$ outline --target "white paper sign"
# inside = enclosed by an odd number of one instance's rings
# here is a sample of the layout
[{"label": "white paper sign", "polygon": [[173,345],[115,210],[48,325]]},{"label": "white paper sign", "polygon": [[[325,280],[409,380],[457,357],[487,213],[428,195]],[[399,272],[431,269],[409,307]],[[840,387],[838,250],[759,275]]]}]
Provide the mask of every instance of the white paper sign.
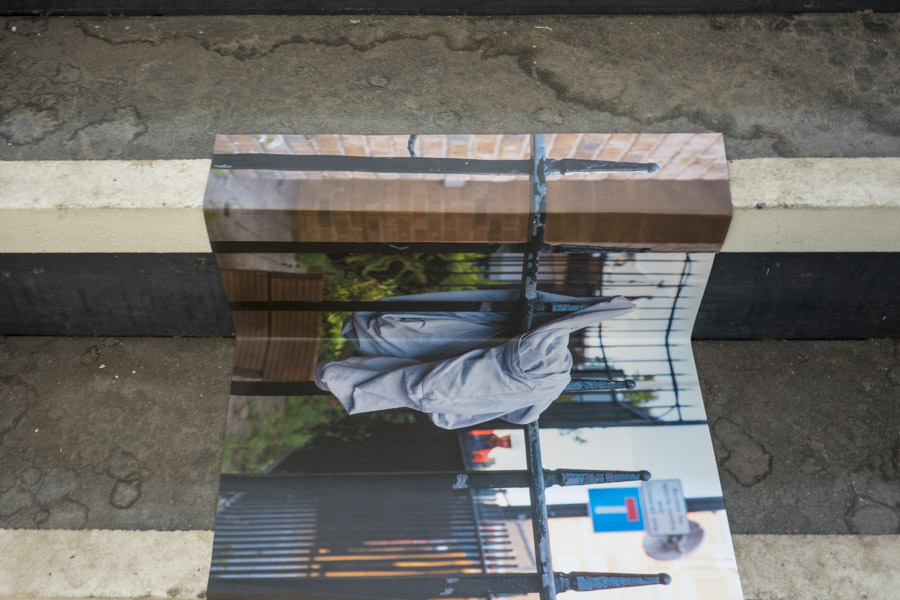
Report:
[{"label": "white paper sign", "polygon": [[681,535],[690,533],[690,525],[687,518],[687,510],[680,480],[676,479],[643,482],[639,490],[641,510],[646,531],[651,535]]}]

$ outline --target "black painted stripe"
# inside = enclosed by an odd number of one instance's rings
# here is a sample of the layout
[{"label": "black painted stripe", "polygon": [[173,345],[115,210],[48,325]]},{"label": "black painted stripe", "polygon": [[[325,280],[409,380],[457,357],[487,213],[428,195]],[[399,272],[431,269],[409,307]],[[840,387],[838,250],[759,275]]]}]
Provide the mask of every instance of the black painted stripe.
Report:
[{"label": "black painted stripe", "polygon": [[[213,253],[190,253],[53,253],[45,254],[0,254],[0,335],[93,336],[175,336],[215,337],[232,335],[231,317]],[[900,338],[900,253],[724,253],[716,256],[692,335],[696,339],[833,339]]]}]

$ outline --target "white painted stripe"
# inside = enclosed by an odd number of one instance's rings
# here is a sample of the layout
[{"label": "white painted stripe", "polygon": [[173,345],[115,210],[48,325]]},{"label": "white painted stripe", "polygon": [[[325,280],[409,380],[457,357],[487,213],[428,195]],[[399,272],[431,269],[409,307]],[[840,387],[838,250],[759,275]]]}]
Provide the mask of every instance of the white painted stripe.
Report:
[{"label": "white painted stripe", "polygon": [[0,252],[66,253],[89,252],[209,252],[210,248],[201,211],[210,159],[191,160],[117,161],[0,161]]},{"label": "white painted stripe", "polygon": [[201,208],[211,159],[191,160],[121,161],[0,161],[0,209],[27,209],[126,208],[153,209],[176,208]]},{"label": "white painted stripe", "polygon": [[212,551],[213,531],[176,531],[172,532],[105,530],[72,531],[56,530],[0,530],[0,597],[71,598],[103,597],[108,598],[195,598],[205,593]]},{"label": "white painted stripe", "polygon": [[0,253],[124,253],[128,252],[147,253],[163,252],[182,253],[207,253],[211,251],[201,208],[142,208],[120,209],[86,208],[66,209],[0,210]]},{"label": "white painted stripe", "polygon": [[803,158],[799,159],[764,158],[729,161],[729,174],[733,205],[736,209],[755,208],[758,203],[764,203],[766,208],[900,208],[900,158]]},{"label": "white painted stripe", "polygon": [[900,535],[871,536],[815,535],[735,535],[733,540],[745,598],[749,600],[805,600],[840,599],[895,600],[900,589]]},{"label": "white painted stripe", "polygon": [[721,252],[900,252],[900,207],[892,208],[839,208],[829,209],[815,208],[735,209],[733,219]]},{"label": "white painted stripe", "polygon": [[872,251],[897,252],[900,248],[900,158],[764,159],[735,160],[728,163],[734,215],[722,252],[821,252],[826,251],[857,252]]},{"label": "white painted stripe", "polygon": [[[0,530],[0,597],[24,599],[123,598],[195,598],[205,593],[213,536],[212,531],[177,531],[173,532],[105,530],[76,531]],[[822,535],[734,535],[733,539],[745,597],[749,600],[818,600],[824,598],[867,598],[871,600],[892,600],[900,587],[900,571],[897,567],[897,558],[900,554],[900,535],[865,536]]]},{"label": "white painted stripe", "polygon": [[[209,159],[144,161],[0,161],[0,252],[210,252],[200,209],[209,165]],[[735,214],[723,252],[900,251],[900,158],[765,159],[730,161],[729,168]]]}]

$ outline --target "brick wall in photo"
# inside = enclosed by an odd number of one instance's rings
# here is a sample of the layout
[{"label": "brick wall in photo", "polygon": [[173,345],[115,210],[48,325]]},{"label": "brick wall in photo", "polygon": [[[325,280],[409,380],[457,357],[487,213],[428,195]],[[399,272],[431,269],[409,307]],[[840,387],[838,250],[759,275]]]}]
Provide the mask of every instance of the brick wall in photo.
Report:
[{"label": "brick wall in photo", "polygon": [[[216,212],[215,219],[209,222],[211,239],[232,239],[325,242],[518,242],[526,240],[530,198],[529,182],[526,176],[487,176],[278,171],[230,171],[214,174],[205,204],[207,212]],[[659,173],[566,174],[552,176],[548,182],[547,242],[649,247],[659,250],[717,251],[721,246],[732,214],[722,136],[710,134],[549,134],[548,153],[551,157],[659,163]],[[221,153],[323,154],[377,157],[408,156],[408,136],[364,136],[318,135],[314,136],[218,136],[216,150]],[[530,135],[422,135],[415,143],[417,156],[482,159],[524,159],[530,155]],[[221,191],[241,189],[239,194]]]}]

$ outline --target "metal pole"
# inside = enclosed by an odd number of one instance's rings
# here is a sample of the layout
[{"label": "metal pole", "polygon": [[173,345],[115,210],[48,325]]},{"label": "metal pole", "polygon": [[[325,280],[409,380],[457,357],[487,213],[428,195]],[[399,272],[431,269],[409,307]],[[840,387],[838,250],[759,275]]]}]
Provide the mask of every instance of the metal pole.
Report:
[{"label": "metal pole", "polygon": [[[530,228],[528,232],[528,250],[524,253],[521,289],[522,312],[519,330],[523,333],[531,329],[537,288],[537,278],[540,260],[540,250],[543,245],[547,204],[545,135],[536,133],[532,138],[532,170],[530,175],[531,193]],[[556,585],[553,570],[549,536],[549,523],[538,426],[536,422],[524,426],[526,464],[531,480],[529,488],[531,505],[531,516],[536,556],[536,566],[541,588],[540,593],[541,600],[556,600]]]}]

